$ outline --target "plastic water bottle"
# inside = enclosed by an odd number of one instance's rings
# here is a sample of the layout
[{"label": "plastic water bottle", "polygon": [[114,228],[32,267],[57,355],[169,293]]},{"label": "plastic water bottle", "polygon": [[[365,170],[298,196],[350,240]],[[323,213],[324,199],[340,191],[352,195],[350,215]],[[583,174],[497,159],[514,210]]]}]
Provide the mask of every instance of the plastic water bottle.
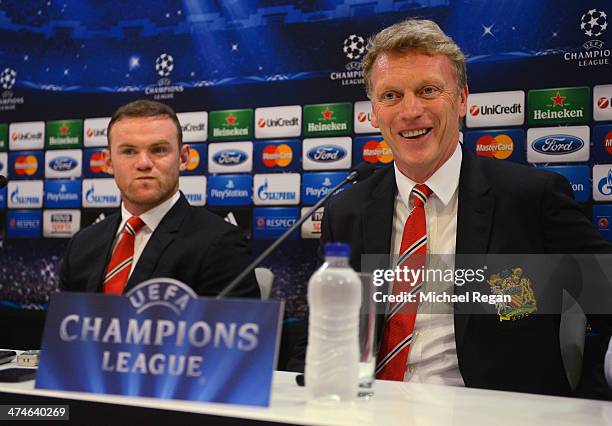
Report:
[{"label": "plastic water bottle", "polygon": [[361,304],[361,283],[359,277],[349,264],[350,245],[341,243],[333,243],[324,245],[325,262],[311,277],[308,286],[309,324],[305,371],[305,383],[310,399],[322,401],[348,401],[356,398],[358,386],[359,364],[359,312]]}]

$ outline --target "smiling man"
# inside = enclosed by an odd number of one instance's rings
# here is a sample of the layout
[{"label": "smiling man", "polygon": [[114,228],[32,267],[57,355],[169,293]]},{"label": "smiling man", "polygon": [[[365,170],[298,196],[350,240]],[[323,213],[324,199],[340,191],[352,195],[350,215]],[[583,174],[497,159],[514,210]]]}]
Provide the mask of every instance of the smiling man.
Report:
[{"label": "smiling man", "polygon": [[[462,269],[457,254],[566,253],[611,253],[612,246],[601,238],[573,198],[571,187],[560,175],[504,161],[475,156],[459,143],[461,121],[465,115],[468,92],[465,58],[459,47],[434,22],[427,20],[407,20],[382,30],[370,39],[363,62],[364,79],[372,107],[372,124],[380,129],[394,156],[394,167],[381,168],[371,177],[335,195],[326,205],[322,225],[321,244],[332,241],[347,242],[352,246],[351,265],[358,270],[362,269],[361,256],[365,254],[393,254],[399,261],[389,267],[405,266],[418,270],[426,265],[424,260],[455,262],[455,272]],[[492,308],[448,303],[433,303],[415,297],[423,303],[407,306],[409,313],[401,314],[401,303],[390,304],[378,323],[379,337],[376,376],[380,379],[562,395],[571,394],[560,349],[560,314],[545,315],[532,311],[511,321]],[[561,313],[562,288],[569,283],[549,277],[525,289],[525,300],[538,296],[543,288],[552,289],[540,303],[553,306],[549,312]],[[417,282],[408,287],[398,281],[390,284],[393,295],[415,291],[422,294],[438,290],[437,283]],[[607,336],[610,328],[609,318],[589,316],[590,325]],[[303,369],[304,344],[297,347],[289,369]],[[442,291],[452,295],[474,290],[468,286],[458,287],[451,284]],[[602,362],[588,366],[601,383],[603,376]],[[516,312],[526,312],[531,307],[526,303]],[[487,294],[491,291],[487,283],[481,283]],[[494,278],[490,273],[485,276],[493,282]]]},{"label": "smiling man", "polygon": [[[122,294],[141,282],[154,277],[167,277],[177,279],[191,286],[201,296],[214,296],[251,262],[250,251],[246,240],[239,229],[204,209],[192,207],[179,190],[179,174],[186,166],[189,159],[189,146],[182,144],[182,130],[174,110],[163,104],[142,99],[125,105],[115,112],[108,126],[109,149],[105,153],[106,170],[113,175],[122,197],[121,211],[109,216],[104,220],[80,231],[69,242],[61,269],[60,289],[67,291],[83,291]],[[259,297],[259,291],[253,274],[231,293],[235,297]]]}]

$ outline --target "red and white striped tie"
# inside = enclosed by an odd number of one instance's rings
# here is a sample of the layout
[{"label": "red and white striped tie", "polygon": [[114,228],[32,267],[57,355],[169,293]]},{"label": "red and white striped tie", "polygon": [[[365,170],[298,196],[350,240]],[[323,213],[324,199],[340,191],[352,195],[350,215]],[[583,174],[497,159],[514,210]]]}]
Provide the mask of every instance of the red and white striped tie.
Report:
[{"label": "red and white striped tie", "polygon": [[133,261],[135,235],[142,227],[144,223],[140,217],[136,216],[132,216],[125,225],[120,239],[116,246],[108,265],[104,279],[103,290],[104,294],[122,294],[128,279],[131,269]]},{"label": "red and white striped tie", "polygon": [[[403,381],[407,363],[419,302],[416,296],[414,302],[399,302],[392,306],[388,314],[377,362],[376,371],[376,379]],[[398,267],[418,270],[424,268],[427,249],[426,219],[424,206],[428,197],[432,194],[432,190],[424,184],[417,184],[413,189],[411,195],[413,203],[413,209],[404,226],[400,250],[401,254],[397,262]],[[405,281],[396,281],[393,285],[393,294],[408,293],[418,295],[422,285],[422,281],[409,283]]]}]

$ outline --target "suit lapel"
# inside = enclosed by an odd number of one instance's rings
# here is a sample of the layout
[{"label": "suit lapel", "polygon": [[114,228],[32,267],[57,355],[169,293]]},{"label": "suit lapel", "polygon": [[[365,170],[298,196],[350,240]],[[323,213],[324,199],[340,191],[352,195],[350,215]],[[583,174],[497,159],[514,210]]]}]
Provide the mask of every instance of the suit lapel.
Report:
[{"label": "suit lapel", "polygon": [[89,277],[86,288],[86,292],[97,292],[101,291],[106,267],[108,264],[110,258],[112,245],[119,225],[121,221],[121,215],[119,211],[110,216],[104,223],[104,227],[100,229],[99,234],[102,237],[97,241],[92,242],[95,247],[93,252],[101,254],[92,260],[92,272]]},{"label": "suit lapel", "polygon": [[126,285],[124,293],[144,281],[151,278],[154,271],[167,246],[175,240],[177,231],[178,231],[190,207],[188,202],[182,193],[180,198],[164,217],[149,239]]},{"label": "suit lapel", "polygon": [[[363,242],[364,248],[363,253],[368,254],[384,254],[383,258],[387,260],[390,252],[392,230],[394,211],[394,200],[396,192],[396,184],[395,180],[394,167],[392,166],[378,171],[381,175],[380,179],[377,184],[372,185],[372,190],[370,194],[370,201],[364,207],[363,226]],[[385,315],[377,315],[376,328],[376,346],[378,347],[382,339],[385,321]],[[387,294],[388,288],[386,285],[379,289],[379,290]],[[389,268],[388,262],[385,264],[377,265],[378,268]]]},{"label": "suit lapel", "polygon": [[[488,177],[483,172],[480,160],[463,148],[463,156],[460,175],[457,221],[456,250],[457,255],[476,254],[486,254],[489,249],[489,240],[495,203]],[[458,349],[462,341],[473,305],[469,303],[455,303],[455,337]],[[456,262],[455,268],[474,267],[474,265],[464,265],[460,255]],[[471,289],[467,286],[455,287],[456,294],[462,294]]]},{"label": "suit lapel", "polygon": [[393,219],[393,214],[395,191],[396,186],[393,167],[389,167],[377,172],[382,174],[377,184],[373,185],[370,195],[370,202],[364,206],[363,226],[363,235],[364,253],[381,254],[388,254],[390,249]]}]

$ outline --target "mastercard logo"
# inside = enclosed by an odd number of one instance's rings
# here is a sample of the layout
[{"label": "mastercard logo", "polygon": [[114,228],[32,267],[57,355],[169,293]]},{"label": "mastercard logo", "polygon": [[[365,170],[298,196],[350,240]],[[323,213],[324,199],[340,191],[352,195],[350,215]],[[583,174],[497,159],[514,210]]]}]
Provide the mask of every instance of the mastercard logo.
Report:
[{"label": "mastercard logo", "polygon": [[36,157],[32,155],[28,155],[26,156],[18,156],[15,161],[14,167],[16,175],[29,176],[34,175],[38,168],[38,161]]},{"label": "mastercard logo", "polygon": [[284,144],[278,145],[269,145],[265,147],[263,151],[262,158],[263,164],[267,167],[285,167],[291,164],[293,157],[293,150],[288,145]]},{"label": "mastercard logo", "polygon": [[90,169],[92,173],[106,173],[106,165],[104,160],[104,156],[102,151],[93,154],[90,159],[89,164]]},{"label": "mastercard logo", "polygon": [[486,157],[491,157],[499,159],[506,159],[512,155],[514,148],[514,144],[512,140],[508,135],[502,134],[494,136],[488,135],[481,136],[476,142],[476,154]]},{"label": "mastercard logo", "polygon": [[607,133],[604,139],[604,147],[606,151],[608,154],[612,155],[612,131],[611,131]]},{"label": "mastercard logo", "polygon": [[378,163],[387,164],[393,161],[393,155],[391,150],[388,145],[384,140],[380,141],[376,140],[369,140],[364,146],[362,153],[363,159],[368,162],[374,164]]},{"label": "mastercard logo", "polygon": [[198,151],[196,149],[190,148],[189,151],[189,158],[186,169],[189,171],[193,171],[194,170],[199,166],[200,162],[200,155]]}]

